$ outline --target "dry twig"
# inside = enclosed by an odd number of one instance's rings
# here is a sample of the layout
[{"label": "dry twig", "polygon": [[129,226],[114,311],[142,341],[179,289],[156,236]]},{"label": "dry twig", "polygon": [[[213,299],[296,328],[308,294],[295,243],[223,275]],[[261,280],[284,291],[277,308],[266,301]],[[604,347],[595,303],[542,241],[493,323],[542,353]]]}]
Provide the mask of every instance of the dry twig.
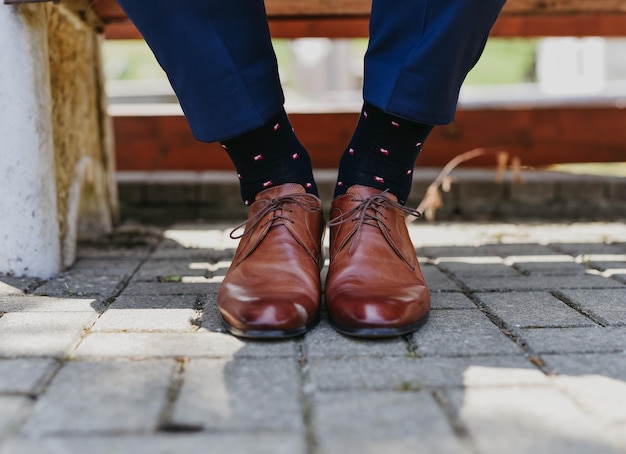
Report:
[{"label": "dry twig", "polygon": [[[442,206],[442,199],[440,191],[441,186],[447,193],[450,189],[450,178],[449,174],[459,165],[471,159],[489,154],[497,154],[498,158],[498,174],[502,175],[508,161],[508,154],[506,151],[483,148],[477,148],[470,151],[460,154],[447,163],[438,175],[436,179],[430,184],[421,202],[417,208],[418,212],[423,213],[427,220],[431,221],[434,220],[435,211]],[[410,215],[407,219],[407,223],[413,222],[416,218]]]}]

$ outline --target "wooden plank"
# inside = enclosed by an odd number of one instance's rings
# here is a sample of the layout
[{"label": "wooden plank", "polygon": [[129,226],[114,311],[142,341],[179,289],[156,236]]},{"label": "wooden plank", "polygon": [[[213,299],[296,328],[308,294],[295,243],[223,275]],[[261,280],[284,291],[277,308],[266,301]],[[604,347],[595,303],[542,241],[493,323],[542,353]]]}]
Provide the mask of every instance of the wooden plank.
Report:
[{"label": "wooden plank", "polygon": [[[611,37],[626,36],[626,16],[611,14],[595,14],[593,15],[527,16],[501,16],[496,23],[491,33],[491,37],[547,37],[570,36],[596,36]],[[354,38],[367,37],[369,32],[369,18],[322,18],[318,19],[304,18],[286,20],[270,20],[270,27],[273,38],[325,37],[336,38]],[[105,39],[141,39],[142,37],[131,22],[113,22],[105,28]]]},{"label": "wooden plank", "polygon": [[490,36],[497,37],[535,37],[592,36],[613,37],[626,36],[626,15],[608,14],[579,15],[513,16],[501,16],[496,22]]},{"label": "wooden plank", "polygon": [[[514,37],[560,36],[626,36],[626,15],[615,13],[626,12],[626,0],[509,0],[506,5],[492,32],[491,36]],[[319,37],[343,38],[368,37],[368,20],[370,0],[345,0],[338,2],[331,0],[266,0],[272,34],[276,38]],[[141,35],[127,19],[124,13],[115,0],[99,0],[94,5],[95,11],[109,23],[105,33],[106,39],[140,39]]]},{"label": "wooden plank", "polygon": [[265,0],[266,9],[269,17],[275,17],[324,16],[369,16],[371,8],[371,0]]},{"label": "wooden plank", "polygon": [[[305,37],[353,38],[360,38],[369,36],[369,18],[351,18],[321,18],[317,19],[305,18],[296,18],[288,20],[270,20],[269,23],[272,37],[277,38],[284,38],[291,39]],[[142,36],[132,23],[128,22],[112,22],[105,28],[105,39],[142,39]]]},{"label": "wooden plank", "polygon": [[[626,152],[626,109],[606,107],[589,108],[565,106],[552,108],[509,110],[459,110],[454,124],[436,127],[417,163],[423,167],[440,167],[457,155],[477,147],[486,147],[506,150],[521,158],[523,165],[540,167],[555,163],[586,162],[623,162]],[[115,117],[114,121],[118,170],[232,170],[232,165],[219,145],[196,142],[193,138],[183,116],[164,116],[160,117]],[[290,118],[300,139],[309,151],[315,168],[335,168],[343,150],[351,136],[358,114],[354,113],[324,114],[291,114]],[[493,158],[487,157],[468,162],[468,166],[493,165]]]},{"label": "wooden plank", "polygon": [[[281,17],[285,18],[306,16],[315,17],[331,17],[336,16],[351,17],[368,16],[371,8],[371,0],[265,0],[266,8],[269,16],[276,18]],[[502,15],[552,14],[622,13],[626,13],[626,0],[508,0],[503,9]],[[115,21],[126,20],[126,16],[115,0],[78,0],[82,3],[87,4],[91,3],[96,11],[107,21]],[[40,2],[46,0],[4,0],[5,4]],[[63,0],[67,2],[73,0]]]},{"label": "wooden plank", "polygon": [[[269,18],[320,17],[365,17],[369,16],[371,5],[371,0],[264,0]],[[615,13],[626,13],[626,0],[508,0],[503,9],[502,15],[584,14]],[[115,0],[99,0],[92,2],[94,8],[107,22],[123,21],[127,20],[126,16]],[[5,2],[13,2],[21,0],[5,0]]]},{"label": "wooden plank", "polygon": [[526,14],[573,14],[606,13],[622,13],[626,12],[626,0],[508,0],[503,9],[502,14],[509,15]]},{"label": "wooden plank", "polygon": [[[531,14],[574,14],[597,13],[626,13],[626,0],[508,0],[503,9],[502,14],[506,15]],[[268,15],[275,17],[290,17],[307,15],[312,16],[331,16],[335,15],[348,16],[368,16],[371,8],[371,0],[265,0]]]},{"label": "wooden plank", "polygon": [[92,0],[93,9],[108,23],[117,22],[127,22],[128,18],[123,10],[119,5],[116,0]]},{"label": "wooden plank", "polygon": [[330,19],[326,18],[315,19],[305,18],[299,18],[288,20],[270,20],[269,23],[272,37],[277,38],[284,38],[291,39],[303,37],[355,38],[369,37],[369,18],[352,18],[334,18]]}]

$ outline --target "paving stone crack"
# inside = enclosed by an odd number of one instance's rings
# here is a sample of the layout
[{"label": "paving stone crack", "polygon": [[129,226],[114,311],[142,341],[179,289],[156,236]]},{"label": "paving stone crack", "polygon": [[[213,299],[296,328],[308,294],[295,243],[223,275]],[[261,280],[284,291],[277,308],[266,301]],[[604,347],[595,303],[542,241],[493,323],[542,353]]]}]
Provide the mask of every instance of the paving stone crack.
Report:
[{"label": "paving stone crack", "polygon": [[302,416],[305,429],[306,445],[306,450],[307,454],[318,454],[318,443],[314,425],[314,405],[311,397],[313,385],[310,383],[308,359],[306,355],[306,351],[303,340],[298,340],[299,361],[300,369],[300,396],[302,407]]},{"label": "paving stone crack", "polygon": [[590,311],[586,310],[578,304],[573,301],[560,291],[556,290],[557,291],[551,291],[550,294],[568,306],[576,311],[596,324],[602,327],[606,327],[610,324],[606,320],[601,317],[597,316]]},{"label": "paving stone crack", "polygon": [[205,428],[201,425],[187,424],[181,424],[173,421],[174,407],[179,396],[183,385],[186,366],[188,358],[177,358],[177,365],[172,377],[170,384],[167,391],[167,398],[163,409],[159,417],[158,432],[177,433],[190,433],[201,432]]},{"label": "paving stone crack", "polygon": [[469,430],[462,421],[459,416],[457,411],[449,400],[445,393],[440,390],[431,390],[430,392],[435,401],[444,414],[454,433],[464,447],[473,454],[480,454],[472,438]]}]

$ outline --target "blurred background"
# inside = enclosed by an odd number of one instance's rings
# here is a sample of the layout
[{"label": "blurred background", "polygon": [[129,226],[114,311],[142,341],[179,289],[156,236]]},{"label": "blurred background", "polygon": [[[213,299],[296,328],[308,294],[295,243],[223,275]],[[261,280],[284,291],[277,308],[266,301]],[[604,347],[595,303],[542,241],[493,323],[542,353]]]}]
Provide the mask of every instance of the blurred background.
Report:
[{"label": "blurred background", "polygon": [[[626,107],[626,38],[581,37],[531,38],[494,38],[489,40],[482,58],[468,76],[462,90],[459,105],[459,110],[551,108],[564,106],[589,107],[609,106]],[[363,72],[363,57],[368,42],[363,38],[341,39],[318,38],[300,38],[296,39],[275,39],[274,43],[286,97],[286,107],[289,113],[356,112],[360,109]],[[143,40],[105,40],[104,47],[105,72],[110,110],[113,116],[138,114],[150,110],[166,114],[178,111],[176,99],[160,67]],[[626,163],[568,164],[562,163],[551,167],[576,172],[590,172],[626,176]]]}]

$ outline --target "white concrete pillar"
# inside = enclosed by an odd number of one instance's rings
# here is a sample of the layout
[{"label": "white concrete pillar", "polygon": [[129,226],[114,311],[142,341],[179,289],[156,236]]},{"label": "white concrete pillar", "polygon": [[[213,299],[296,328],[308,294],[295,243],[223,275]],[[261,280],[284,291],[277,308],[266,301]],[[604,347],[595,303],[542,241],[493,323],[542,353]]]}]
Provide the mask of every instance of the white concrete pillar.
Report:
[{"label": "white concrete pillar", "polygon": [[57,209],[50,85],[48,57],[46,9],[40,5],[21,6],[0,4],[0,41],[2,48],[0,55],[0,273],[31,276],[48,277],[61,271],[61,251]]}]

